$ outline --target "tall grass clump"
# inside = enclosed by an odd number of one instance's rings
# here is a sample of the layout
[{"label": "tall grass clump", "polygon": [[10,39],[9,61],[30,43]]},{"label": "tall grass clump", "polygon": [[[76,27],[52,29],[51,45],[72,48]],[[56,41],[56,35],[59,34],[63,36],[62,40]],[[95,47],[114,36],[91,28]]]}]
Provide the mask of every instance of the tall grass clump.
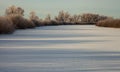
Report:
[{"label": "tall grass clump", "polygon": [[99,26],[104,27],[109,27],[120,28],[120,19],[105,19],[107,20],[103,20],[96,23],[98,24],[95,25]]},{"label": "tall grass clump", "polygon": [[15,29],[15,28],[11,20],[7,17],[0,17],[0,34],[6,34],[13,33]]}]

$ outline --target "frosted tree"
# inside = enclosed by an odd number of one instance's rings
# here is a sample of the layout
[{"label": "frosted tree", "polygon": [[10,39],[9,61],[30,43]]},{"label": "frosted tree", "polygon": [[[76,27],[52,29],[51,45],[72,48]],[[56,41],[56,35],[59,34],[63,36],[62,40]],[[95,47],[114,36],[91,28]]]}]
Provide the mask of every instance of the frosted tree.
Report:
[{"label": "frosted tree", "polygon": [[37,26],[40,26],[42,21],[42,19],[39,19],[39,18],[33,10],[31,13],[30,11],[30,17],[29,17],[32,22]]},{"label": "frosted tree", "polygon": [[23,16],[24,14],[24,9],[20,8],[22,7],[17,7],[13,5],[9,7],[8,7],[5,12],[5,15],[14,15],[14,14]]},{"label": "frosted tree", "polygon": [[30,13],[30,19],[33,20],[39,20],[39,17],[35,15],[37,14],[33,11],[31,12]]}]

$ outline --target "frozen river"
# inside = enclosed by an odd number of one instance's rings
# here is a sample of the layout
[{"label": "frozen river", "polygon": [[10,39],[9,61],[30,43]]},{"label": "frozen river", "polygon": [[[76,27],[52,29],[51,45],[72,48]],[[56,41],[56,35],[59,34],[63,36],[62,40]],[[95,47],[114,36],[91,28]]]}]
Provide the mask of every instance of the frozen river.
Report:
[{"label": "frozen river", "polygon": [[120,72],[120,29],[110,28],[106,28],[98,27],[90,25],[68,25],[64,26],[52,26],[40,27],[33,29],[21,30],[17,30],[14,34],[6,35],[0,35],[0,72]]}]

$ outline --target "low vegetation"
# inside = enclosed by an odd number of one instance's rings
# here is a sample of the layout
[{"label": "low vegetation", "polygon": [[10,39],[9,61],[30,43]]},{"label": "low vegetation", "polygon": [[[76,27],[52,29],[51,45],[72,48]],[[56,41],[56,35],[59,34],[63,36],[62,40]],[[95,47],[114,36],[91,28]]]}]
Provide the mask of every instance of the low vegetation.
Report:
[{"label": "low vegetation", "polygon": [[0,17],[0,34],[11,33],[13,33],[15,29],[15,28],[11,20],[7,17]]},{"label": "low vegetation", "polygon": [[80,15],[81,14],[76,15],[75,13],[75,15],[71,15],[70,13],[62,11],[58,12],[60,13],[52,19],[49,13],[48,15],[47,15],[45,19],[40,19],[36,14],[34,11],[30,12],[29,20],[28,18],[27,20],[24,16],[24,9],[20,8],[22,7],[17,7],[13,5],[13,6],[8,7],[5,12],[5,16],[0,16],[0,34],[11,33],[13,33],[15,29],[21,29],[34,28],[40,26],[44,26],[59,25],[84,25],[89,24],[94,25],[92,24],[96,25],[95,24],[98,26],[111,27],[120,27],[120,19],[114,19],[110,17],[98,15],[99,14],[94,14],[88,13]]},{"label": "low vegetation", "polygon": [[95,25],[99,26],[104,27],[109,27],[120,28],[120,19],[105,19],[107,20],[103,20],[96,23],[98,24]]}]

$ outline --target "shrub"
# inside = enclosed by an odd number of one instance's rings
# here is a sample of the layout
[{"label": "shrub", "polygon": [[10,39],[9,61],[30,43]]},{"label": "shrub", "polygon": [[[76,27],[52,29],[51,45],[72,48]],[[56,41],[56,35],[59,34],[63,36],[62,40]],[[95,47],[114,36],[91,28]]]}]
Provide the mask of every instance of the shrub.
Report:
[{"label": "shrub", "polygon": [[31,14],[30,15],[29,19],[37,26],[43,26],[42,19],[41,21],[37,15],[36,17],[36,13],[33,11],[29,13]]},{"label": "shrub", "polygon": [[97,24],[97,26],[106,27],[111,27],[120,28],[120,19],[107,19],[105,20],[104,20],[97,22],[96,26]]},{"label": "shrub", "polygon": [[50,21],[51,25],[59,25],[59,23],[54,20],[52,20]]},{"label": "shrub", "polygon": [[33,28],[37,26],[30,20],[26,19],[25,19],[25,23],[27,26],[27,28]]},{"label": "shrub", "polygon": [[8,16],[11,20],[15,26],[15,28],[20,29],[25,29],[29,26],[25,23],[27,22],[25,18],[24,19],[21,15],[17,15],[13,14],[15,15],[10,15]]},{"label": "shrub", "polygon": [[15,28],[12,22],[9,18],[5,17],[0,17],[0,34],[13,33],[15,29]]},{"label": "shrub", "polygon": [[43,23],[41,21],[37,20],[30,20],[36,25],[34,26],[40,27],[38,26],[43,26]]}]

